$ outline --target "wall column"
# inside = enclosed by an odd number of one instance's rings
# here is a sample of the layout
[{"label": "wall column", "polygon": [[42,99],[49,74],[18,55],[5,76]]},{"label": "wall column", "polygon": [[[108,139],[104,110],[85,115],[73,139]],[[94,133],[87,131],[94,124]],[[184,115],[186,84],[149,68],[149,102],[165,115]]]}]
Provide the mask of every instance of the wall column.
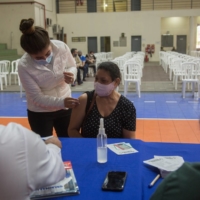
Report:
[{"label": "wall column", "polygon": [[195,17],[191,16],[189,20],[190,24],[189,36],[188,41],[188,54],[192,55],[191,54],[191,51],[196,50],[196,41],[197,25],[197,17]]}]

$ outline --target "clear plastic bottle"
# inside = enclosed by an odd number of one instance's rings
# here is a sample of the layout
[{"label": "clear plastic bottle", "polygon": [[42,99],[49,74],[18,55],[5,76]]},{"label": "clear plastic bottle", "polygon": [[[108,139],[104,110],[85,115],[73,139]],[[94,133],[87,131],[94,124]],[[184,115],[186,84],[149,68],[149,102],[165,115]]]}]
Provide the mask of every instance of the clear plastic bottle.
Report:
[{"label": "clear plastic bottle", "polygon": [[105,133],[104,122],[102,117],[100,120],[100,125],[99,132],[97,136],[97,162],[102,163],[106,163],[107,161],[107,135]]}]

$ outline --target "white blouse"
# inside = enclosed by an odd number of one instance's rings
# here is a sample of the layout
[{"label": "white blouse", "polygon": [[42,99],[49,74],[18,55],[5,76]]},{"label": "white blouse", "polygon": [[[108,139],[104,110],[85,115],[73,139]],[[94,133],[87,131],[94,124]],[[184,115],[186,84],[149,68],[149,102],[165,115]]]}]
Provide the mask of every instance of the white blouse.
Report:
[{"label": "white blouse", "polygon": [[27,101],[27,105],[29,110],[35,112],[51,112],[56,111],[62,109],[66,109],[64,105],[64,99],[67,97],[71,97],[71,90],[70,85],[65,82],[63,72],[70,72],[74,74],[74,81],[76,78],[77,70],[75,61],[71,54],[69,47],[64,43],[60,41],[56,40],[51,40],[51,43],[53,55],[52,61],[53,66],[49,66],[39,65],[32,59],[28,53],[25,53],[20,60],[18,64],[18,73],[22,84],[26,94]]}]

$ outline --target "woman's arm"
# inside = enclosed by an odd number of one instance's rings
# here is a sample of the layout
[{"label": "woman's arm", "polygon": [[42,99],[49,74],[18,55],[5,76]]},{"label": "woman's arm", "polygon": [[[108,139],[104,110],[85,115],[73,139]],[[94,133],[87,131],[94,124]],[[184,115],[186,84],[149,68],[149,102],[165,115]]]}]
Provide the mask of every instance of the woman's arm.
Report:
[{"label": "woman's arm", "polygon": [[123,136],[124,138],[135,139],[136,123],[136,110],[133,104],[133,103],[128,100],[126,100],[126,102],[123,107],[124,111],[125,111],[124,114],[122,121],[123,132]]},{"label": "woman's arm", "polygon": [[24,66],[20,65],[18,67],[18,72],[20,79],[21,82],[26,92],[27,97],[32,101],[31,103],[41,107],[42,108],[44,108],[49,109],[47,108],[54,109],[64,109],[65,107],[64,103],[64,99],[62,98],[45,95],[43,93],[41,90],[41,89],[36,82],[26,70]]},{"label": "woman's arm", "polygon": [[70,137],[82,137],[80,133],[80,128],[83,122],[85,115],[85,110],[87,102],[87,94],[84,94],[80,96],[79,99],[80,104],[74,108],[73,107],[71,116],[70,120],[70,123],[68,129],[69,138]]},{"label": "woman's arm", "polygon": [[123,130],[123,136],[124,138],[135,139],[135,131],[131,131],[124,129]]}]

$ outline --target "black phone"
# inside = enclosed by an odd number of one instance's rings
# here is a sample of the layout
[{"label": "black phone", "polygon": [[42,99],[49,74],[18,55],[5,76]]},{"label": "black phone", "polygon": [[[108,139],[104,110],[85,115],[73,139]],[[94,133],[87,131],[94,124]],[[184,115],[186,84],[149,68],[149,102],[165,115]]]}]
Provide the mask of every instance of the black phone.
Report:
[{"label": "black phone", "polygon": [[121,171],[111,171],[107,173],[106,177],[102,186],[102,190],[121,191],[125,188],[124,187],[127,175],[127,172]]}]

